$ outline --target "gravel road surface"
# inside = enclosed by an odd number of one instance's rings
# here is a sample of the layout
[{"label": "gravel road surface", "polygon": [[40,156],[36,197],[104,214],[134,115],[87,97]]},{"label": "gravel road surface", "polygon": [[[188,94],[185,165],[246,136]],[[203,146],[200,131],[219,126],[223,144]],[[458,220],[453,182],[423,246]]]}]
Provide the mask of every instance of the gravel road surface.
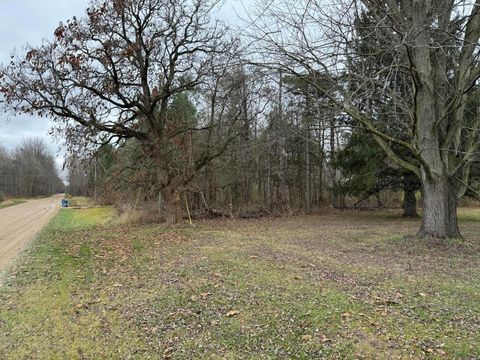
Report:
[{"label": "gravel road surface", "polygon": [[30,200],[25,203],[8,207],[0,210],[0,272],[6,268],[34,237],[54,216],[60,207],[60,201],[63,195],[57,195],[49,198]]}]

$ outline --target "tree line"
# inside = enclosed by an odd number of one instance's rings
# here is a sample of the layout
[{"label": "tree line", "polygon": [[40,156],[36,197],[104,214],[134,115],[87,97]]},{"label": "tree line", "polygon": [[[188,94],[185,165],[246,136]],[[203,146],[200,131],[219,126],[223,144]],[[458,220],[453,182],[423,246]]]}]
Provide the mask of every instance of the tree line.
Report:
[{"label": "tree line", "polygon": [[70,155],[70,183],[79,191],[94,191],[105,197],[133,196],[137,205],[139,200],[153,203],[169,222],[178,221],[187,206],[189,211],[222,209],[247,214],[253,207],[268,212],[308,211],[327,204],[346,206],[347,195],[356,195],[358,203],[387,189],[404,191],[405,215],[416,215],[416,190],[422,193],[423,222],[418,235],[444,238],[460,236],[457,219],[458,200],[467,193],[476,194],[480,118],[478,112],[480,2],[458,1],[337,0],[325,7],[323,1],[294,1],[282,0],[258,2],[249,14],[250,20],[240,32],[212,19],[220,2],[193,0],[93,0],[83,18],[75,18],[60,24],[51,40],[12,57],[11,63],[1,67],[0,82],[6,108],[18,113],[33,113],[54,118],[57,129],[66,139]]},{"label": "tree line", "polygon": [[10,151],[0,145],[0,199],[12,197],[21,197],[26,198],[52,195],[64,191],[64,184],[60,178],[53,154],[51,153],[45,143],[40,139],[31,139],[27,139]]}]

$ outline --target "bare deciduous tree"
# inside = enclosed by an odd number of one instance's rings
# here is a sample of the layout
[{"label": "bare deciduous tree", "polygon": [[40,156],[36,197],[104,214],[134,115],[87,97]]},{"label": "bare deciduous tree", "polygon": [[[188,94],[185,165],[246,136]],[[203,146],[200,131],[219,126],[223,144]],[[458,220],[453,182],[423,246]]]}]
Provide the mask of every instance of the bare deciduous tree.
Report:
[{"label": "bare deciduous tree", "polygon": [[26,139],[13,150],[9,152],[0,146],[0,193],[7,197],[31,197],[51,195],[60,192],[64,190],[64,186],[59,176],[54,157],[48,149],[46,145],[41,139]]},{"label": "bare deciduous tree", "polygon": [[66,134],[71,148],[112,143],[118,144],[127,139],[134,139],[140,143],[145,156],[156,163],[156,188],[162,192],[170,214],[178,214],[182,189],[192,180],[192,175],[218,154],[212,150],[206,157],[204,153],[192,160],[188,171],[172,170],[181,152],[185,150],[182,144],[187,135],[203,129],[202,123],[179,123],[169,110],[173,97],[195,89],[201,85],[212,72],[212,67],[220,65],[215,60],[222,55],[234,53],[236,41],[229,38],[226,28],[219,23],[210,21],[209,14],[219,1],[189,0],[93,0],[86,17],[81,19],[74,18],[58,27],[55,32],[55,39],[39,47],[29,49],[24,58],[14,57],[11,64],[1,70],[1,89],[9,108],[18,113],[33,113],[54,118],[60,130]]}]

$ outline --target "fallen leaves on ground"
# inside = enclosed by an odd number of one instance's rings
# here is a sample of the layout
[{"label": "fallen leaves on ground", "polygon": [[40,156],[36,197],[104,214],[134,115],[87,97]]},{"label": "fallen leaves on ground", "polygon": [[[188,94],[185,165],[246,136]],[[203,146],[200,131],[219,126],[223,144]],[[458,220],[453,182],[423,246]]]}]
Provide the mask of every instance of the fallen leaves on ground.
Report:
[{"label": "fallen leaves on ground", "polygon": [[236,310],[230,310],[232,311],[228,311],[225,315],[227,317],[233,317],[237,316],[240,312]]}]

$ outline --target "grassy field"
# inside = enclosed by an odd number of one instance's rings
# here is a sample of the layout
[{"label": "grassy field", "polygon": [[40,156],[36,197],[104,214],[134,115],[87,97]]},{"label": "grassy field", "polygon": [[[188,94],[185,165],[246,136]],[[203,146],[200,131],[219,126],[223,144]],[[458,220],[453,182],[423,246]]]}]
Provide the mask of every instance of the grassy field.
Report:
[{"label": "grassy field", "polygon": [[0,201],[0,209],[6,208],[12,206],[24,203],[27,201],[23,199],[8,199],[10,200]]},{"label": "grassy field", "polygon": [[66,196],[69,201],[69,207],[91,207],[94,205],[93,200],[87,197],[82,197],[78,196],[74,197],[70,196]]},{"label": "grassy field", "polygon": [[465,240],[439,244],[426,243],[404,235],[414,234],[419,225],[418,220],[403,220],[395,213],[342,213],[271,219],[204,221],[195,227],[127,226],[119,223],[114,210],[107,208],[63,210],[40,235],[8,275],[0,289],[0,352],[2,359],[316,359],[324,358],[353,359],[479,359],[480,353],[480,210],[463,210],[460,217]]}]

